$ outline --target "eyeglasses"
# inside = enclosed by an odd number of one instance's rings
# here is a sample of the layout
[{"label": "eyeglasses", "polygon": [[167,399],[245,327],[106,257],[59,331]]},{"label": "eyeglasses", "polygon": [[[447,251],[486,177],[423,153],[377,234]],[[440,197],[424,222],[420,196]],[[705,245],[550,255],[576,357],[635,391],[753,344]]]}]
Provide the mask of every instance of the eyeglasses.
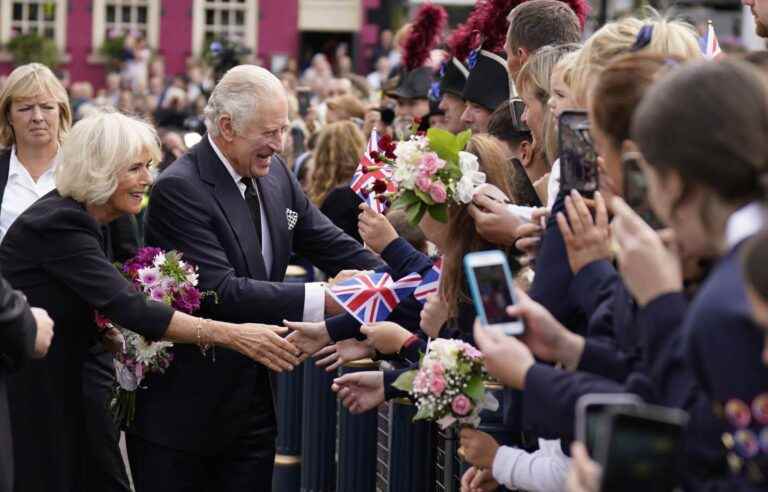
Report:
[{"label": "eyeglasses", "polygon": [[510,110],[513,124],[515,131],[522,132],[530,132],[530,128],[523,122],[522,117],[525,111],[526,106],[523,100],[518,97],[510,99]]}]

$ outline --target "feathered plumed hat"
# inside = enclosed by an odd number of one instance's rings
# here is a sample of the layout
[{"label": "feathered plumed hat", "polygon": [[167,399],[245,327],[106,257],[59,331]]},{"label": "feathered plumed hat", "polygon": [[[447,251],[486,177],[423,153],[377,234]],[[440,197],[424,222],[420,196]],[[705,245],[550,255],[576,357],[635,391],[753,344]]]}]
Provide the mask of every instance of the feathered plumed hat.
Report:
[{"label": "feathered plumed hat", "polygon": [[447,23],[448,15],[444,8],[430,3],[426,3],[420,7],[414,18],[410,31],[403,46],[403,63],[404,71],[401,76],[399,84],[391,94],[396,97],[413,99],[418,98],[427,98],[430,89],[433,69],[425,65],[430,56],[431,50],[440,42],[443,31]]}]

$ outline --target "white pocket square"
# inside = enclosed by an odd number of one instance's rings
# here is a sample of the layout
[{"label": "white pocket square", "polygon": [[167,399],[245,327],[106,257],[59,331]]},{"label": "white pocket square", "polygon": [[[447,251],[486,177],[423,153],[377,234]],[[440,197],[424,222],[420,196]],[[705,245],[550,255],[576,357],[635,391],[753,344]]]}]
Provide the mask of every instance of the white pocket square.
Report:
[{"label": "white pocket square", "polygon": [[286,216],[288,227],[288,231],[293,230],[298,220],[298,213],[293,210],[287,207],[286,212]]}]

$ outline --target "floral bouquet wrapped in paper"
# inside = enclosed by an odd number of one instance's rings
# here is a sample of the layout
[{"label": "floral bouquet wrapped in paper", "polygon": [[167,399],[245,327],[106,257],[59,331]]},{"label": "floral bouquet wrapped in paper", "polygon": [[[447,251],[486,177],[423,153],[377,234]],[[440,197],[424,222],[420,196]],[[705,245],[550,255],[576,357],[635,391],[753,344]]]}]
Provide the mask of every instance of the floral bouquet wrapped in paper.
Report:
[{"label": "floral bouquet wrapped in paper", "polygon": [[432,128],[427,131],[426,135],[417,135],[404,142],[399,142],[394,152],[395,158],[392,162],[394,171],[392,176],[398,188],[393,201],[394,206],[404,208],[410,222],[415,225],[419,223],[424,214],[428,212],[434,219],[443,222],[447,222],[447,211],[449,203],[466,204],[471,202],[475,188],[485,182],[486,178],[485,174],[479,171],[479,163],[476,155],[463,151],[472,136],[469,130],[456,135],[441,129]]},{"label": "floral bouquet wrapped in paper", "polygon": [[[135,257],[118,267],[125,277],[132,282],[134,287],[151,300],[164,303],[179,311],[191,314],[199,309],[204,294],[197,289],[198,275],[195,267],[181,259],[181,254],[174,251],[165,252],[158,248],[145,247],[139,250]],[[115,420],[123,427],[129,427],[135,415],[135,391],[140,388],[143,380],[147,375],[154,373],[163,373],[171,363],[174,355],[167,350],[174,345],[169,342],[150,342],[140,335],[121,327],[117,327],[108,319],[96,311],[96,324],[100,329],[119,328],[124,338],[123,351],[115,356],[116,384],[109,406]]]},{"label": "floral bouquet wrapped in paper", "polygon": [[475,427],[479,426],[481,410],[495,411],[498,407],[498,402],[492,394],[485,389],[485,384],[489,379],[484,367],[482,353],[471,345],[460,340],[448,339],[435,339],[430,342],[426,354],[422,357],[418,369],[401,374],[394,384],[396,388],[407,391],[415,401],[417,412],[413,420],[423,420],[436,421],[443,430],[456,423]]}]

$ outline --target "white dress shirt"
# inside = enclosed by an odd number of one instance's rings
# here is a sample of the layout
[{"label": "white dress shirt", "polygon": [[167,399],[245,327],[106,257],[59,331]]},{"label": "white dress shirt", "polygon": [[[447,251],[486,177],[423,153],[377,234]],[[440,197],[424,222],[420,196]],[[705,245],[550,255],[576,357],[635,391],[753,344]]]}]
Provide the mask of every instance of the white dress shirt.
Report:
[{"label": "white dress shirt", "polygon": [[726,223],[725,236],[727,247],[731,249],[743,240],[755,234],[760,231],[765,221],[766,210],[760,202],[754,201],[740,208],[729,217]]},{"label": "white dress shirt", "polygon": [[[325,293],[323,283],[305,283],[305,294],[303,310],[303,321],[320,321],[324,319],[325,301]],[[261,249],[265,267],[267,272],[270,272],[273,261],[273,247],[267,219],[263,202],[258,188],[255,182],[253,182],[259,200],[261,233]],[[242,177],[232,166],[228,160],[216,145],[212,138],[208,135],[209,141],[214,151],[227,170],[237,186],[244,200],[246,187],[241,181]]]},{"label": "white dress shirt", "polygon": [[40,198],[56,188],[54,172],[61,154],[57,154],[51,167],[39,177],[38,182],[34,181],[28,171],[19,160],[14,146],[12,146],[10,160],[8,179],[0,206],[0,242],[12,224],[25,210]]},{"label": "white dress shirt", "polygon": [[534,492],[559,492],[565,489],[565,485],[570,459],[562,452],[560,440],[549,440],[539,439],[539,450],[529,453],[520,449],[504,446],[498,448],[492,467],[492,473],[495,480],[499,483],[512,490],[519,489]]}]

